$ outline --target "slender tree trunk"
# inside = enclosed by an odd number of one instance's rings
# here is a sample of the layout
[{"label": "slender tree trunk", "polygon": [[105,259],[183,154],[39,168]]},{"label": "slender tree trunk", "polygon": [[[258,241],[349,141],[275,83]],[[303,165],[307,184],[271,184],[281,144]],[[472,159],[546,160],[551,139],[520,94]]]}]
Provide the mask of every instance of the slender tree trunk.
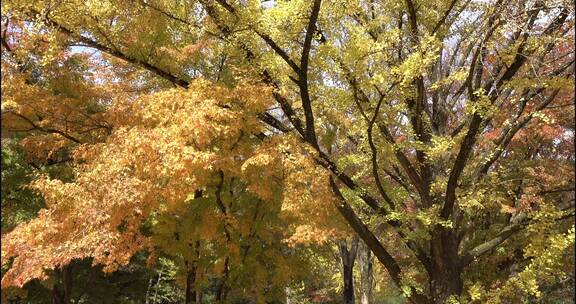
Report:
[{"label": "slender tree trunk", "polygon": [[188,271],[186,281],[185,303],[188,304],[196,303],[197,297],[195,287],[196,274],[196,270],[194,266],[192,269]]},{"label": "slender tree trunk", "polygon": [[63,292],[63,296],[64,304],[68,304],[71,303],[72,283],[72,261],[69,265],[64,266],[62,270]]},{"label": "slender tree trunk", "polygon": [[61,294],[57,287],[58,286],[54,286],[51,291],[51,304],[64,304],[63,296]]},{"label": "slender tree trunk", "polygon": [[286,304],[291,304],[291,291],[290,287],[286,287],[285,289],[286,295]]},{"label": "slender tree trunk", "polygon": [[72,289],[72,266],[70,263],[69,265],[63,266],[61,270],[57,272],[57,275],[60,276],[62,284],[62,292],[56,283],[51,292],[51,304],[70,304],[71,295]]},{"label": "slender tree trunk", "polygon": [[[185,304],[200,303],[199,295],[201,294],[197,293],[196,286],[197,266],[197,262],[200,256],[200,241],[195,241],[194,246],[195,260],[191,262],[185,261],[188,269],[186,280],[185,300]],[[201,194],[195,193],[195,197],[200,195]],[[188,245],[192,247],[192,243]]]},{"label": "slender tree trunk", "polygon": [[229,274],[229,257],[226,257],[224,267],[224,273],[217,291],[216,296],[216,301],[219,303],[223,303],[225,302],[228,289],[227,288],[227,282]]},{"label": "slender tree trunk", "polygon": [[353,279],[353,264],[343,263],[344,287],[343,292],[344,302],[347,304],[354,304],[355,302],[354,288]]},{"label": "slender tree trunk", "polygon": [[150,300],[149,294],[150,296],[150,291],[152,287],[153,277],[150,277],[148,284],[148,285],[145,297],[146,297],[145,300],[145,304],[149,304],[150,303],[149,298]]},{"label": "slender tree trunk", "polygon": [[[200,303],[201,301],[201,294],[197,293],[196,288],[197,262],[200,257],[200,241],[196,240],[194,244],[190,243],[188,245],[194,249],[195,260],[190,263],[186,260],[185,263],[188,269],[186,280],[185,300],[185,304]],[[196,190],[194,193],[194,199],[199,198],[203,195],[201,190]]]},{"label": "slender tree trunk", "polygon": [[343,294],[344,304],[355,304],[354,283],[353,272],[354,264],[356,257],[359,239],[354,237],[351,247],[349,251],[346,241],[341,241],[339,244],[339,248],[342,265],[343,272],[343,281],[344,285]]},{"label": "slender tree trunk", "polygon": [[361,269],[361,304],[368,304],[372,301],[373,279],[373,257],[369,248],[362,242],[359,245],[358,259]]}]

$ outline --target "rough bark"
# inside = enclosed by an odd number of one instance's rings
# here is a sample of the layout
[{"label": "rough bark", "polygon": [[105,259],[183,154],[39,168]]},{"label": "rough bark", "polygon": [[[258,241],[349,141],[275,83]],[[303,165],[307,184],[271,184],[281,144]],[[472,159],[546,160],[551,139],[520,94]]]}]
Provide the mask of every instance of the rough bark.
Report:
[{"label": "rough bark", "polygon": [[433,268],[429,275],[431,291],[431,296],[434,303],[443,303],[452,295],[461,295],[463,288],[463,281],[461,276],[463,268],[458,252],[459,241],[455,233],[451,230],[442,228],[438,228],[433,236],[431,250],[433,264]]}]

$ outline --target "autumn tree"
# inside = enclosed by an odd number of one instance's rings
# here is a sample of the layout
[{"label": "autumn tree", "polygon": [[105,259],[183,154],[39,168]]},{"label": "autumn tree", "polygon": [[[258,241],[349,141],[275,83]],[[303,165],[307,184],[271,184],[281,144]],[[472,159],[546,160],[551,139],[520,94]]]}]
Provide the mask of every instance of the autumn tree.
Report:
[{"label": "autumn tree", "polygon": [[[72,183],[44,177],[33,182],[49,206],[34,219],[3,237],[2,261],[12,260],[11,269],[2,277],[3,286],[20,285],[34,278],[45,278],[44,269],[64,266],[74,259],[91,257],[108,272],[128,263],[136,251],[160,248],[142,226],[166,216],[173,233],[193,199],[209,200],[211,208],[189,216],[205,215],[187,235],[188,239],[203,229],[219,230],[220,258],[225,274],[241,251],[247,214],[234,214],[231,208],[248,195],[250,204],[262,203],[268,207],[255,208],[280,219],[281,225],[269,231],[292,245],[345,237],[349,232],[339,221],[343,221],[370,250],[387,275],[411,303],[517,302],[540,297],[573,273],[574,215],[574,8],[568,1],[385,1],[231,1],[233,0],[103,2],[67,1],[12,1],[2,5],[8,21],[20,24],[19,30],[3,34],[3,51],[16,54],[9,61],[16,71],[3,82],[3,127],[42,133],[34,151],[69,145],[76,167]],[[26,33],[50,45],[39,58],[50,61],[50,50],[80,45],[148,74],[136,79],[116,72],[105,90],[124,80],[144,88],[142,94],[99,97],[97,76],[91,84],[64,94],[39,88],[31,72],[21,77],[19,53],[37,51],[32,43],[14,51],[9,40]],[[244,193],[225,198],[222,193],[233,189],[234,180]],[[183,257],[193,256],[200,246],[177,249]],[[96,113],[87,112],[87,101],[106,106]],[[79,70],[79,77],[90,77],[87,71]]]}]

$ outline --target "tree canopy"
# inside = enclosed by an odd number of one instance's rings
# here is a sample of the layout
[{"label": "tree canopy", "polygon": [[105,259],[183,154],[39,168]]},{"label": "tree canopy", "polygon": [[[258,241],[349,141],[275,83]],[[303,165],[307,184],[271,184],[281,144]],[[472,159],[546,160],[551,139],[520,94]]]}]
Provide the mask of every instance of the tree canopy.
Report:
[{"label": "tree canopy", "polygon": [[[160,285],[168,303],[266,303],[310,301],[330,301],[309,293],[339,275],[344,278],[344,303],[354,303],[354,262],[357,255],[362,269],[355,269],[368,303],[374,283],[407,303],[518,303],[555,299],[570,301],[574,282],[574,123],[574,3],[562,0],[372,0],[254,1],[250,0],[26,1],[15,0],[2,2],[2,296],[23,299],[22,290],[32,294],[38,281],[52,290],[52,304],[88,303],[72,291],[72,278],[93,273],[151,279],[151,268],[174,277],[183,292],[176,296],[169,285]],[[331,274],[333,254],[340,255],[342,274]],[[125,303],[143,301],[124,293]]]}]

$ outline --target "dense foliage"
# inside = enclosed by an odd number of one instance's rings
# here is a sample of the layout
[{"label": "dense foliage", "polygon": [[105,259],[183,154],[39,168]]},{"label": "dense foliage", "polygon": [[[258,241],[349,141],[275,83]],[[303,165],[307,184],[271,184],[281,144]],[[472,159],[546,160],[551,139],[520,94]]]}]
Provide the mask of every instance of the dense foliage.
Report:
[{"label": "dense foliage", "polygon": [[572,302],[574,287],[574,60],[574,7],[570,1],[558,0],[381,0],[247,1],[239,0],[141,1],[15,0],[2,2],[2,300],[23,303],[355,303],[477,303]]}]

